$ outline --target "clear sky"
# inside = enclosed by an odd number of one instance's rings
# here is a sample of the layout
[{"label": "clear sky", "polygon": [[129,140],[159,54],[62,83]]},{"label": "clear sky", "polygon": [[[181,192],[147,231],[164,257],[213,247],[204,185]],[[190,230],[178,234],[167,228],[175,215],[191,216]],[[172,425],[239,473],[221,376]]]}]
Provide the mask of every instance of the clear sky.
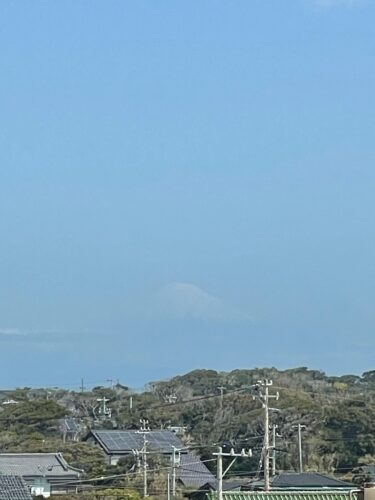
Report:
[{"label": "clear sky", "polygon": [[230,369],[272,365],[281,368],[307,366],[333,374],[360,373],[374,368],[375,329],[375,149],[375,2],[368,0],[144,0],[67,0],[62,2],[7,0],[0,2],[0,360],[0,386],[31,385],[78,385],[82,376],[91,384],[111,378],[135,386],[196,368]]}]

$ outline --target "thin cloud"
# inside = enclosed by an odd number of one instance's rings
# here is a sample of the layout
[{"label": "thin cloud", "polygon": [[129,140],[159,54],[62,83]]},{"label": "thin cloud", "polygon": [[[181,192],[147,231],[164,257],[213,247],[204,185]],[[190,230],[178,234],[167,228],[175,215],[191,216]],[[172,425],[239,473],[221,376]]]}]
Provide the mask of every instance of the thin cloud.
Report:
[{"label": "thin cloud", "polygon": [[62,342],[68,340],[77,335],[77,332],[65,332],[53,330],[42,330],[28,329],[14,328],[2,327],[0,330],[0,341],[7,342],[17,342],[40,343],[44,344]]},{"label": "thin cloud", "polygon": [[0,328],[0,338],[10,339],[14,338],[16,339],[20,338],[25,337],[27,336],[29,332],[23,331],[17,328]]}]

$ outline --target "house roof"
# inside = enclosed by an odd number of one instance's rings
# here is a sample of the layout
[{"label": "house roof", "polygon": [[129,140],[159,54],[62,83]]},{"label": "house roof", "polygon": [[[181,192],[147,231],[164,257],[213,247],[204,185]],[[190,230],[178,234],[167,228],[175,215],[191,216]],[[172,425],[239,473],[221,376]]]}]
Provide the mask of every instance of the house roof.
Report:
[{"label": "house roof", "polygon": [[[273,478],[271,478],[271,483],[272,489],[321,489],[325,488],[336,489],[338,488],[343,489],[350,489],[354,486],[351,484],[323,474],[315,472],[305,472],[303,473],[281,473]],[[255,480],[257,481],[252,481],[246,484],[246,489],[255,490],[262,490],[264,487],[264,480]]]},{"label": "house roof", "polygon": [[323,474],[315,472],[305,472],[303,473],[282,473],[274,477],[272,481],[272,488],[351,488],[354,486],[351,484]]},{"label": "house roof", "polygon": [[[159,430],[157,431],[149,431],[146,436],[149,449],[159,452],[166,455],[172,455],[174,447],[181,450],[180,461],[180,465],[177,469],[178,479],[187,487],[199,488],[206,483],[216,479],[213,475],[197,455],[184,450],[184,446],[175,433],[169,430]],[[143,448],[143,436],[136,430],[122,430],[118,431],[108,430],[92,430],[91,434],[104,450],[110,455],[131,454],[134,450]]]},{"label": "house roof", "polygon": [[26,477],[39,477],[76,478],[80,476],[81,471],[68,465],[61,454],[57,453],[6,453],[4,454],[0,454],[0,474]]},{"label": "house roof", "polygon": [[214,476],[200,459],[198,456],[189,452],[181,455],[180,465],[178,469],[178,477],[185,487],[200,488],[207,483],[216,481]]},{"label": "house roof", "polygon": [[[193,500],[217,500],[217,492],[218,482],[215,478],[215,480],[208,482],[204,484],[198,489],[194,491],[187,493],[187,497]],[[242,484],[236,481],[223,481],[223,492],[232,492],[230,493],[240,492]]]},{"label": "house roof", "polygon": [[16,476],[0,475],[0,500],[33,500],[29,489],[22,477]]},{"label": "house roof", "polygon": [[[134,450],[143,448],[143,436],[136,430],[92,430],[89,436],[92,435],[95,439],[105,451],[108,455],[130,454]],[[178,448],[183,448],[183,445],[179,438],[172,432],[168,430],[160,430],[156,431],[149,431],[146,435],[149,448],[164,454],[171,454],[173,451],[173,447]]]},{"label": "house roof", "polygon": [[[223,481],[223,491],[227,491],[229,492],[236,491],[240,490],[243,485],[243,481]],[[219,480],[215,479],[202,485],[200,488],[201,491],[217,491],[218,485],[218,481]]]}]

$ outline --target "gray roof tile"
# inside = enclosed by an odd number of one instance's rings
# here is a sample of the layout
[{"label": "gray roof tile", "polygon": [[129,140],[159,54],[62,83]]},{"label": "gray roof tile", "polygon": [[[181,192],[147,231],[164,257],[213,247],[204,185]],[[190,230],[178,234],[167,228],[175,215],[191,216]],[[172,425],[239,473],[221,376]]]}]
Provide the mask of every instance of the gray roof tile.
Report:
[{"label": "gray roof tile", "polygon": [[8,476],[6,475],[2,476],[0,474],[0,500],[32,500],[32,497],[30,491],[25,482],[21,477],[17,476]]},{"label": "gray roof tile", "polygon": [[180,467],[178,468],[179,480],[183,483],[185,487],[199,488],[207,483],[216,481],[215,477],[201,460],[198,456],[192,453],[188,452],[181,455]]},{"label": "gray roof tile", "polygon": [[78,477],[80,472],[67,464],[61,454],[57,453],[5,453],[0,455],[0,474],[28,477],[32,476],[59,477],[72,477],[70,476]]},{"label": "gray roof tile", "polygon": [[315,472],[304,472],[302,473],[283,473],[275,477],[272,481],[273,488],[304,487],[331,488],[351,488],[351,484],[323,474]]}]

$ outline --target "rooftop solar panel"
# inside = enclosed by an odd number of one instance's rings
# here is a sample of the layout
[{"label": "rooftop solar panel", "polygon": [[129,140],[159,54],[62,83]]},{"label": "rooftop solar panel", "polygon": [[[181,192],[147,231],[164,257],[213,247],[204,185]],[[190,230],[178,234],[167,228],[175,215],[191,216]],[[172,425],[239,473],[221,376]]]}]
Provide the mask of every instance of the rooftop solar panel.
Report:
[{"label": "rooftop solar panel", "polygon": [[72,432],[77,432],[79,431],[79,427],[76,421],[75,420],[70,418],[71,419],[65,419],[64,422],[65,427],[67,431]]},{"label": "rooftop solar panel", "polygon": [[[141,449],[143,445],[143,436],[138,431],[134,430],[113,431],[109,430],[99,430],[91,432],[103,445],[109,452],[129,453],[136,449]],[[173,447],[182,448],[183,445],[176,435],[172,432],[167,430],[161,430],[159,431],[151,431],[146,434],[146,438],[150,449],[167,454],[173,452]]]}]

